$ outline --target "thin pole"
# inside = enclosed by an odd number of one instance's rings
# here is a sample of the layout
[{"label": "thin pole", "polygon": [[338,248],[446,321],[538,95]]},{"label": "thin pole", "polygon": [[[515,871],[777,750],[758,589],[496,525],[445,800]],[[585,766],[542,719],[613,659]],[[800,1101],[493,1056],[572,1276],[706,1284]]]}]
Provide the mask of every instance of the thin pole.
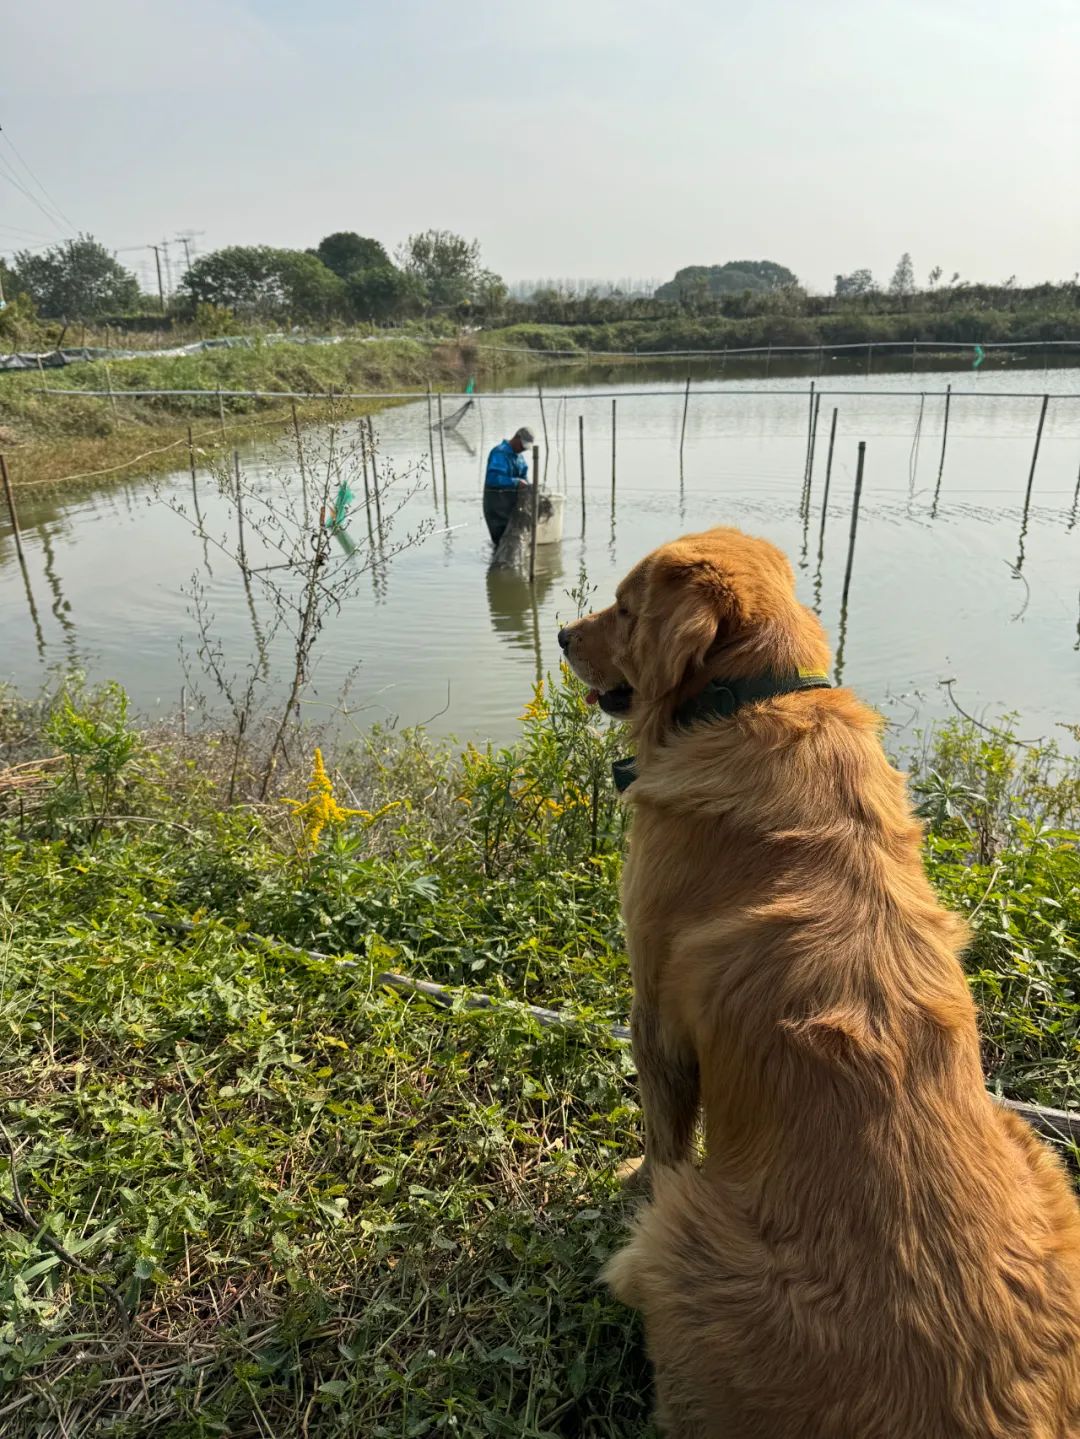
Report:
[{"label": "thin pole", "polygon": [[837,424],[838,408],[834,406],[832,416],[822,503],[819,537],[819,559],[823,553],[824,537],[826,525],[827,510]]},{"label": "thin pole", "polygon": [[945,460],[951,399],[951,382],[947,387],[946,391],[941,453],[939,467],[931,513],[932,517],[936,517]]},{"label": "thin pole", "polygon": [[108,392],[113,413],[114,419],[117,418],[118,413],[117,408],[117,404],[111,380],[111,374],[107,361],[104,366],[106,377]]},{"label": "thin pole", "polygon": [[444,432],[442,427],[443,422],[442,393],[440,389],[437,396],[439,440],[443,490],[443,501],[444,511],[447,507],[447,476]]},{"label": "thin pole", "polygon": [[291,404],[293,427],[297,450],[298,464],[302,487],[303,521],[306,529],[309,523],[309,506],[307,480],[303,449],[297,411],[296,403],[294,399]]},{"label": "thin pole", "polygon": [[611,502],[613,512],[615,506],[616,484],[616,437],[617,433],[616,420],[616,399],[612,398],[611,448],[612,461],[611,484]]},{"label": "thin pole", "polygon": [[804,519],[809,519],[813,472],[816,452],[816,437],[821,399],[820,392],[815,398],[812,415],[805,492]]},{"label": "thin pole", "polygon": [[916,367],[917,347],[917,343],[914,339],[912,342],[911,361],[911,373],[914,374]]},{"label": "thin pole", "polygon": [[1049,395],[1044,394],[1042,401],[1024,502],[1023,517],[1022,523],[1026,527],[1034,479],[1048,405]]},{"label": "thin pole", "polygon": [[532,448],[533,466],[533,478],[531,502],[531,528],[529,570],[529,583],[533,584],[535,577],[535,567],[539,505],[538,448],[535,444]]},{"label": "thin pole", "polygon": [[201,530],[202,524],[197,489],[197,473],[192,431],[190,423],[187,427],[187,437],[194,509],[197,521]]},{"label": "thin pole", "polygon": [[544,404],[542,387],[539,383],[537,386],[537,392],[544,436],[545,446],[545,464],[549,450],[548,432]]},{"label": "thin pole", "polygon": [[438,482],[435,462],[433,430],[432,395],[430,382],[428,382],[426,394],[427,404],[428,434],[428,444],[433,484],[433,492],[436,508],[438,503]]},{"label": "thin pole", "polygon": [[841,610],[845,612],[847,608],[855,548],[863,477],[866,446],[865,441],[860,441],[858,447],[858,456],[849,537],[849,544],[841,602]]},{"label": "thin pole", "polygon": [[21,541],[21,537],[16,508],[5,456],[0,453],[0,474],[2,478],[18,558],[21,564],[25,564],[25,558]]},{"label": "thin pole", "polygon": [[[578,419],[579,441],[579,453],[581,494],[582,526],[584,532],[586,513],[585,478],[584,420],[580,413]],[[1077,484],[1080,485],[1080,479]]]},{"label": "thin pole", "polygon": [[225,413],[221,388],[219,387],[217,391],[217,395],[222,442],[224,443],[226,439]]},{"label": "thin pole", "polygon": [[237,510],[239,545],[239,560],[242,571],[247,576],[242,500],[240,460],[238,450],[234,448],[235,492]]},{"label": "thin pole", "polygon": [[160,254],[160,250],[158,245],[151,245],[150,248],[154,251],[156,268],[160,307],[161,312],[165,314],[166,306],[164,288],[162,278],[162,272]]},{"label": "thin pole", "polygon": [[683,466],[683,460],[689,396],[691,382],[689,372],[686,379],[686,384],[684,394],[684,404],[680,437],[679,458],[680,473],[682,472]]},{"label": "thin pole", "polygon": [[[377,464],[377,453],[372,421],[369,414],[366,421],[371,460],[372,480],[376,510],[376,520],[378,531],[381,538],[383,526]],[[444,471],[444,504],[445,502],[445,469]]]},{"label": "thin pole", "polygon": [[366,517],[370,535],[371,529],[371,499],[368,469],[368,442],[365,426],[361,422],[360,431],[360,442],[365,501]]},{"label": "thin pole", "polygon": [[815,397],[816,382],[811,379],[809,388],[808,413],[808,427],[806,449],[804,460],[804,472],[800,503],[800,515],[805,515],[808,505],[807,496],[810,466]]}]

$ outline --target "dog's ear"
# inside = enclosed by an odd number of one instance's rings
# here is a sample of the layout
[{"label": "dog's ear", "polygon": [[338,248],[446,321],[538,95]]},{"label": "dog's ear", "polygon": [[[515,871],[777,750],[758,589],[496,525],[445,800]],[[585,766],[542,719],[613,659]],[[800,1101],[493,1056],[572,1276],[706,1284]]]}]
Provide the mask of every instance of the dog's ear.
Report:
[{"label": "dog's ear", "polygon": [[741,611],[738,597],[729,579],[712,561],[695,556],[679,557],[664,555],[650,567],[642,610],[635,635],[635,655],[638,678],[637,687],[645,699],[658,700],[676,691],[697,667],[701,667],[714,644],[738,626]]}]

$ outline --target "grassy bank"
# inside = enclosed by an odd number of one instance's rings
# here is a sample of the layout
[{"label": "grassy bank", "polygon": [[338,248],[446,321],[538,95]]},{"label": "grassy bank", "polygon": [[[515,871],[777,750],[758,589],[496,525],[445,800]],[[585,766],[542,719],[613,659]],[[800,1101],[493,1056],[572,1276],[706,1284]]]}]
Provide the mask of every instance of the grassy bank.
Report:
[{"label": "grassy bank", "polygon": [[[256,344],[250,349],[230,349],[177,358],[124,360],[106,366],[101,362],[78,363],[64,369],[0,374],[0,441],[15,485],[55,481],[137,461],[140,473],[181,464],[189,422],[205,447],[231,443],[263,426],[292,418],[288,403],[226,395],[222,400],[226,421],[222,437],[217,389],[308,392],[401,390],[463,383],[460,354],[454,345],[437,346],[409,338],[369,341],[357,336],[333,345]],[[125,391],[144,389],[198,389],[206,395],[125,398]],[[325,401],[299,403],[301,418],[325,418]],[[371,404],[337,401],[338,413],[363,414]],[[83,391],[109,389],[111,383],[116,400],[79,394]],[[487,374],[482,355],[469,373]],[[60,396],[38,394],[43,387],[63,389]]]},{"label": "grassy bank", "polygon": [[867,313],[853,310],[827,315],[768,313],[741,318],[697,317],[675,314],[656,319],[587,324],[543,324],[521,323],[483,332],[477,344],[519,346],[540,351],[666,351],[767,346],[807,346],[922,341],[937,341],[948,345],[1080,339],[1080,325],[1076,310],[991,311],[983,308],[957,309],[942,313],[913,310],[889,314]]},{"label": "grassy bank", "polygon": [[[630,1003],[616,901],[623,826],[606,771],[620,735],[597,728],[572,683],[533,697],[512,750],[444,752],[417,736],[369,738],[318,773],[310,749],[281,790],[299,804],[223,804],[232,748],[209,737],[132,733],[120,695],[109,691],[33,706],[0,695],[0,772],[0,851],[3,1129],[0,1133],[0,1425],[5,1435],[212,1436],[603,1436],[646,1439],[649,1387],[635,1323],[594,1282],[626,1219],[612,1169],[641,1142],[629,1054],[605,1032]],[[967,964],[982,1016],[987,1080],[1011,1095],[1064,1105],[1080,1105],[1080,767],[1042,748],[959,724],[940,732],[914,760],[914,781],[929,820],[926,866],[944,900],[970,916],[975,936]],[[506,1002],[499,1011],[443,1010],[377,983],[385,969],[492,994]],[[568,1029],[540,1029],[521,1001],[571,1010],[582,1022]]]}]

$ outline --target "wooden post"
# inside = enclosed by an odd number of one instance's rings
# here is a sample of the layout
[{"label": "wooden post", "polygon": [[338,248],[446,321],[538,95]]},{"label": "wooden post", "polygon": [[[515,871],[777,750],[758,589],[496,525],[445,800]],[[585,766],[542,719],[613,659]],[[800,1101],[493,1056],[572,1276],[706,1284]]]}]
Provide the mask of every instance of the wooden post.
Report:
[{"label": "wooden post", "polygon": [[811,459],[811,449],[816,385],[815,381],[811,380],[809,390],[808,429],[806,451],[804,459],[804,473],[801,491],[799,513],[802,518],[807,512],[808,503],[807,498],[808,482]]},{"label": "wooden post", "polygon": [[547,462],[547,458],[549,451],[549,446],[548,431],[546,423],[546,416],[543,398],[542,386],[538,383],[537,388],[538,398],[545,444],[545,465]]},{"label": "wooden post", "polygon": [[291,407],[294,435],[296,443],[298,464],[302,487],[303,522],[306,529],[309,524],[309,503],[306,470],[297,409],[295,400],[291,400]]},{"label": "wooden post", "polygon": [[849,544],[841,602],[841,610],[846,612],[848,601],[854,556],[862,486],[866,445],[865,441],[859,441],[858,454],[849,538]]},{"label": "wooden post", "polygon": [[612,509],[614,513],[616,489],[616,399],[612,398],[612,407],[611,444],[612,463],[611,482],[611,498]]},{"label": "wooden post", "polygon": [[581,493],[582,527],[584,533],[586,514],[585,467],[584,432],[583,416],[579,414],[579,454]]},{"label": "wooden post", "polygon": [[951,397],[951,383],[949,383],[946,390],[945,405],[940,461],[931,513],[932,517],[936,517],[944,467],[946,450]]},{"label": "wooden post", "polygon": [[[376,521],[378,532],[381,539],[383,529],[377,460],[377,452],[372,421],[370,415],[366,418],[367,432],[371,459],[372,481],[376,511]],[[444,470],[444,504],[445,502],[445,468]]]},{"label": "wooden post", "polygon": [[532,449],[533,463],[533,475],[532,494],[530,551],[529,566],[529,583],[533,584],[535,577],[535,565],[537,542],[537,534],[539,511],[539,495],[538,448],[535,444]]},{"label": "wooden post", "polygon": [[117,403],[113,389],[111,379],[111,374],[107,361],[104,366],[106,377],[107,387],[114,419],[118,419]]},{"label": "wooden post", "polygon": [[1047,410],[1049,398],[1049,394],[1044,394],[1040,411],[1024,503],[1022,524],[1026,527],[1033,484]]},{"label": "wooden post", "polygon": [[365,499],[365,507],[369,532],[371,528],[371,499],[368,469],[368,444],[366,427],[361,422],[360,431],[361,457]]},{"label": "wooden post", "polygon": [[684,405],[682,417],[679,452],[679,466],[681,475],[683,469],[684,449],[687,420],[688,404],[690,388],[690,374],[688,373],[686,380],[686,384],[684,394]]},{"label": "wooden post", "polygon": [[222,392],[219,386],[217,392],[218,407],[222,441],[224,443],[226,439],[226,433],[225,416]]},{"label": "wooden post", "polygon": [[433,484],[433,494],[436,508],[438,504],[438,482],[435,461],[433,432],[432,392],[430,381],[428,382],[426,391],[428,430],[428,444]]},{"label": "wooden post", "polygon": [[239,550],[239,561],[242,570],[246,578],[247,572],[243,516],[241,478],[240,462],[238,450],[234,448],[235,494],[238,522]]},{"label": "wooden post", "polygon": [[442,427],[443,422],[442,393],[440,389],[437,396],[438,424],[443,493],[443,501],[444,511],[447,507],[447,476],[444,432]]},{"label": "wooden post", "polygon": [[838,416],[838,408],[834,407],[832,414],[829,443],[823,493],[819,539],[819,560],[823,553],[823,549],[831,475]]},{"label": "wooden post", "polygon": [[21,564],[25,564],[25,558],[21,541],[21,537],[16,508],[5,456],[0,453],[0,475],[2,479],[18,558]]},{"label": "wooden post", "polygon": [[815,396],[812,415],[805,492],[804,519],[808,521],[809,516],[812,486],[812,480],[816,450],[816,437],[820,407],[821,395],[819,391]]}]

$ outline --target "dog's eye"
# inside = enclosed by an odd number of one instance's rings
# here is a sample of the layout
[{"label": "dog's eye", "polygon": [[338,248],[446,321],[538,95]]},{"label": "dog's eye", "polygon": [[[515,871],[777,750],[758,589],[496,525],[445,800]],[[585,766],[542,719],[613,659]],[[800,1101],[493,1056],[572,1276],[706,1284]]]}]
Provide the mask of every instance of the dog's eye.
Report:
[{"label": "dog's eye", "polygon": [[621,618],[629,618],[630,613],[626,605],[618,604],[616,608],[617,616]]}]

